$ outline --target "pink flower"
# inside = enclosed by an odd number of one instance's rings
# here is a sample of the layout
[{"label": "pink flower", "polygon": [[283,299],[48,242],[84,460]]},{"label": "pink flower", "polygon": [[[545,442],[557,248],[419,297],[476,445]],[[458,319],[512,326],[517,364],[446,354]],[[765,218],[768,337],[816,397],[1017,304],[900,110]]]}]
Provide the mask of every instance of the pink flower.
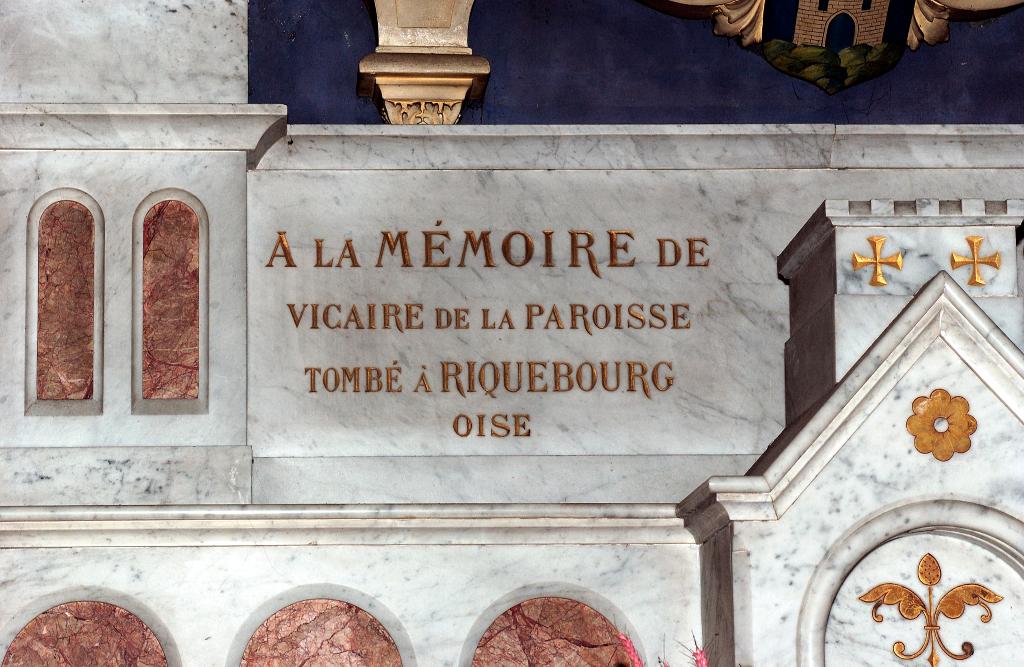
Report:
[{"label": "pink flower", "polygon": [[632,641],[624,633],[619,633],[618,638],[620,643],[626,652],[632,664],[632,667],[644,667],[643,662],[636,649]]},{"label": "pink flower", "polygon": [[700,648],[696,648],[692,653],[693,658],[695,667],[709,667],[709,664],[706,652]]}]

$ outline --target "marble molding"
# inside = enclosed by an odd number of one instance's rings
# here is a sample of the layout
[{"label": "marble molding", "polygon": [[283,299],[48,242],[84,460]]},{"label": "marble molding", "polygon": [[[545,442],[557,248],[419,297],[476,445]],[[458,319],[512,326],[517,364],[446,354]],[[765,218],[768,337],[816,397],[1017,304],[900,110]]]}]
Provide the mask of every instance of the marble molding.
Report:
[{"label": "marble molding", "polygon": [[0,24],[0,71],[5,72],[0,102],[39,103],[190,103],[243,103],[247,101],[247,4],[239,0],[160,0],[111,4],[105,0],[51,0],[43,4],[33,0],[6,0]]},{"label": "marble molding", "polygon": [[149,151],[174,150],[207,151],[244,151],[250,165],[257,163],[263,155],[286,132],[286,107],[279,105],[215,104],[0,104],[0,150],[130,150]]},{"label": "marble molding", "polygon": [[[729,474],[748,469],[758,457],[754,455],[660,455],[536,456],[525,454],[435,457],[419,456],[256,457],[253,461],[254,503],[445,503],[544,503],[673,502],[682,490],[695,488],[711,474]],[[395,478],[403,480],[399,486],[388,482]]]},{"label": "marble molding", "polygon": [[31,620],[18,634],[8,648],[2,662],[3,667],[88,667],[102,665],[106,667],[167,667],[168,663],[156,636],[139,618],[124,609],[104,602],[88,601],[77,601],[62,604],[45,611]]}]

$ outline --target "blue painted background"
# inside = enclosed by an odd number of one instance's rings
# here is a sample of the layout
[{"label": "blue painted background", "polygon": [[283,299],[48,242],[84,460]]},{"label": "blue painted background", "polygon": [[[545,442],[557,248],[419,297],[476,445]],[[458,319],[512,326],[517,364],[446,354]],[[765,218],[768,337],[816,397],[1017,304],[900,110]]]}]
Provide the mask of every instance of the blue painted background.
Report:
[{"label": "blue painted background", "polygon": [[[907,53],[894,72],[830,97],[811,85],[777,72],[758,55],[713,34],[707,21],[688,21],[664,15],[633,0],[476,0],[470,26],[470,48],[491,61],[492,73],[485,101],[465,112],[462,123],[733,123],[768,122],[885,123],[1024,123],[1024,8],[986,22],[954,24],[951,43]],[[291,123],[380,123],[372,103],[355,96],[357,62],[375,47],[374,25],[362,0],[250,0],[250,102],[288,104]]]}]

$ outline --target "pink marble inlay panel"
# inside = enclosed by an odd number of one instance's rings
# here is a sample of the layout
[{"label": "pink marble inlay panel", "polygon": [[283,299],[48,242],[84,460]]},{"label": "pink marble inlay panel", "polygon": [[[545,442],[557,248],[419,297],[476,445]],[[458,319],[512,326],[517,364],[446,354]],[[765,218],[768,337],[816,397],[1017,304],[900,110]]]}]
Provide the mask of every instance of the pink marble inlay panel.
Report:
[{"label": "pink marble inlay panel", "polygon": [[588,606],[570,599],[548,597],[529,600],[512,607],[496,619],[483,635],[474,654],[472,667],[629,667],[630,659],[618,639],[618,630],[603,616]]},{"label": "pink marble inlay panel", "polygon": [[92,398],[94,381],[94,319],[95,237],[94,218],[88,209],[78,202],[63,200],[49,205],[41,215],[38,230],[38,280],[36,358],[36,395],[39,400],[80,400]]},{"label": "pink marble inlay panel", "polygon": [[358,607],[341,601],[324,599],[315,599],[295,603],[274,613],[257,629],[246,646],[240,667],[401,667],[402,663],[398,649],[384,627],[372,616]]},{"label": "pink marble inlay panel", "polygon": [[200,232],[198,215],[184,202],[171,200],[158,203],[147,212],[143,225],[143,275],[142,390],[144,399],[197,399],[199,395],[199,364]]},{"label": "pink marble inlay panel", "polygon": [[152,631],[137,617],[124,609],[102,602],[86,601],[62,604],[37,616],[20,631],[11,644],[3,660],[2,667],[167,667],[167,661],[161,646]]}]

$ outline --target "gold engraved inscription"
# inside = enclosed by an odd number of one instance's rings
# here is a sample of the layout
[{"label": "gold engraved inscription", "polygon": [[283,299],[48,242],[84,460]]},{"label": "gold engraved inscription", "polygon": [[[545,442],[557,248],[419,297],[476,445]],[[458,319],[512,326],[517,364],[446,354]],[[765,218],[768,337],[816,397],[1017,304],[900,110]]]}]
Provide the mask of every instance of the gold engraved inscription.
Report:
[{"label": "gold engraved inscription", "polygon": [[[599,298],[591,302],[544,302],[524,296],[520,303],[415,303],[400,299],[353,303],[301,302],[296,298],[282,304],[282,316],[305,336],[350,335],[364,337],[366,332],[383,332],[389,336],[430,336],[424,331],[448,332],[462,340],[469,329],[500,343],[507,331],[565,333],[578,337],[621,336],[628,347],[621,355],[603,359],[581,351],[576,358],[551,358],[533,354],[475,358],[406,359],[399,352],[379,359],[321,358],[301,365],[304,392],[311,395],[387,395],[442,396],[467,403],[451,420],[451,431],[456,437],[529,438],[536,432],[529,413],[499,406],[476,412],[482,401],[507,398],[521,406],[523,395],[619,393],[631,399],[654,400],[673,389],[677,380],[676,359],[637,356],[637,337],[649,332],[662,337],[691,330],[691,305],[685,301],[633,302]],[[475,273],[477,280],[484,270],[534,271],[563,279],[576,276],[619,283],[615,278],[628,271],[683,270],[699,272],[711,266],[712,242],[702,235],[642,239],[629,228],[544,230],[451,229],[439,218],[422,230],[386,229],[367,236],[329,240],[315,237],[290,243],[286,230],[277,231],[265,267],[310,270],[320,275],[348,276],[349,272],[417,272],[420,279],[429,272]]]}]

